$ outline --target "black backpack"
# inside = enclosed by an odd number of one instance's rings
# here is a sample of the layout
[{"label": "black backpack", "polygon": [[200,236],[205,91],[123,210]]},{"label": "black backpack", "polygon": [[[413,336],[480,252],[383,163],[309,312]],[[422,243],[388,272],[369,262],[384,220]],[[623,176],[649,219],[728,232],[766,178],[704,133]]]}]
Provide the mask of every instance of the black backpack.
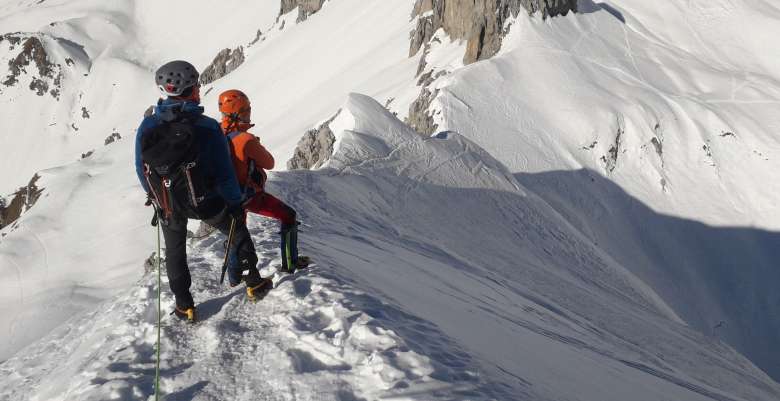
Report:
[{"label": "black backpack", "polygon": [[199,165],[199,144],[193,123],[185,117],[171,122],[165,122],[148,130],[142,137],[141,152],[146,179],[153,199],[161,213],[161,217],[167,220],[174,214],[196,219],[205,219],[215,216],[225,205],[219,196],[208,196],[214,193],[214,182],[206,177],[203,167]]}]

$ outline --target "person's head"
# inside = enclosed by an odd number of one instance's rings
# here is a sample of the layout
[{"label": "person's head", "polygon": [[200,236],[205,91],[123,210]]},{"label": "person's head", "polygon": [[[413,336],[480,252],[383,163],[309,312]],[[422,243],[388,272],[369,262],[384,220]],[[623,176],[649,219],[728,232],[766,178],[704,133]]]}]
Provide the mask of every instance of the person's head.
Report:
[{"label": "person's head", "polygon": [[241,90],[231,89],[220,94],[218,103],[220,112],[222,113],[222,120],[221,124],[223,130],[226,134],[235,131],[243,131],[252,127],[251,120],[251,105],[248,97]]},{"label": "person's head", "polygon": [[171,99],[200,103],[199,81],[198,83],[199,74],[195,67],[187,61],[177,60],[165,64],[158,69],[155,74],[155,81],[161,93],[165,96]]}]

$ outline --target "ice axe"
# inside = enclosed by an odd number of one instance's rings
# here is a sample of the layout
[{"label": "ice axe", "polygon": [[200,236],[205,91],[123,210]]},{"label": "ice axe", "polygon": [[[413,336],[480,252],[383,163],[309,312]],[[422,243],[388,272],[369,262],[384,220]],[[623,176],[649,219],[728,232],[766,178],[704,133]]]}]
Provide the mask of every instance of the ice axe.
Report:
[{"label": "ice axe", "polygon": [[227,270],[229,258],[230,250],[232,245],[234,234],[236,219],[231,217],[231,224],[228,236],[226,251],[221,273],[220,283],[221,285],[224,281],[225,274]]}]

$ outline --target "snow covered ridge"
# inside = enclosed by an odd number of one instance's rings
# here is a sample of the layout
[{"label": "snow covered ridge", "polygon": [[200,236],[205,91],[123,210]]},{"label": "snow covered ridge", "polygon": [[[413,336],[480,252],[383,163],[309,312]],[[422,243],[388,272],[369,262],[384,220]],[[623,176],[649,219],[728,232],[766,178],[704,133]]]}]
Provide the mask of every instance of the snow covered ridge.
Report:
[{"label": "snow covered ridge", "polygon": [[[269,399],[289,399],[294,396],[333,400],[395,398],[412,400],[553,399],[614,400],[775,400],[780,394],[780,386],[731,348],[684,325],[658,295],[591,242],[537,196],[523,188],[505,166],[474,143],[453,132],[424,139],[368,96],[351,95],[330,125],[337,138],[332,158],[319,170],[271,173],[269,190],[296,205],[304,222],[301,245],[318,265],[293,279],[278,277],[280,287],[257,305],[243,303],[241,292],[216,285],[223,238],[218,235],[190,243],[196,300],[206,319],[194,328],[165,320],[164,336],[163,389],[170,399],[240,399],[259,394]],[[28,270],[19,270],[24,282],[49,283],[49,292],[31,293],[36,287],[19,286],[27,301],[1,311],[0,317],[17,316],[12,325],[32,333],[31,323],[46,324],[45,314],[65,313],[65,302],[105,300],[94,312],[74,319],[0,364],[0,399],[148,399],[152,390],[154,298],[154,276],[147,275],[127,289],[101,290],[112,271],[141,271],[137,256],[126,266],[114,258],[120,249],[145,256],[154,246],[146,210],[130,205],[142,201],[131,184],[120,190],[109,184],[133,173],[111,167],[130,161],[125,149],[110,146],[79,163],[46,174],[43,184],[59,196],[46,198],[20,222],[48,245],[66,242],[55,235],[84,234],[68,245],[74,249],[102,249],[101,260],[58,261],[68,255],[55,247],[45,253],[69,274],[58,278],[55,271],[35,279]],[[126,227],[126,231],[106,242],[107,232],[90,232],[69,212],[60,199],[71,198],[74,205],[99,193],[125,202],[102,211],[91,208],[110,227]],[[264,271],[278,263],[273,224],[254,222],[252,228]],[[0,243],[0,256],[14,249],[30,258],[40,256],[26,250],[39,246],[34,237],[13,237],[14,244]],[[59,300],[55,310],[28,310],[27,317],[17,315],[19,308],[47,295]],[[72,280],[75,285],[64,290],[77,296],[64,298],[57,286]],[[116,216],[116,207],[126,207],[128,216]],[[90,283],[85,277],[101,277]]]},{"label": "snow covered ridge", "polygon": [[[579,2],[578,12],[549,19],[509,13],[502,26],[500,50],[491,58],[463,66],[468,40],[455,40],[441,28],[433,33],[426,49],[409,58],[412,2],[332,0],[300,24],[293,9],[274,25],[281,3],[222,0],[218,6],[193,7],[181,35],[170,35],[164,18],[192,1],[37,1],[0,0],[0,25],[11,31],[39,31],[83,45],[90,58],[88,76],[63,84],[59,102],[20,83],[10,89],[22,95],[0,108],[2,148],[13,147],[14,169],[0,169],[3,195],[16,190],[43,168],[37,185],[47,189],[38,202],[0,242],[0,360],[24,354],[23,347],[45,347],[35,342],[72,316],[77,319],[100,303],[142,289],[141,265],[156,244],[131,165],[132,141],[122,140],[103,148],[107,136],[131,137],[143,110],[156,99],[150,71],[171,58],[189,58],[199,67],[208,65],[220,49],[244,49],[240,66],[228,59],[221,65],[233,71],[208,85],[204,98],[207,114],[216,116],[216,97],[222,89],[243,88],[252,98],[259,137],[280,160],[289,156],[302,133],[316,131],[306,166],[321,170],[272,173],[271,189],[298,207],[307,224],[303,245],[328,273],[310,279],[334,280],[382,302],[365,314],[430,363],[435,372],[407,373],[412,394],[417,374],[500,399],[776,400],[778,386],[754,365],[774,373],[777,317],[777,195],[778,53],[766,38],[776,31],[779,7],[766,1],[616,2]],[[133,351],[116,356],[120,364],[91,368],[95,375],[81,381],[100,399],[114,386],[120,398],[149,393]],[[326,356],[286,342],[297,350],[275,360],[285,366],[298,366],[306,380],[333,380],[334,373],[370,379]],[[248,357],[232,353],[192,367],[187,380],[168,379],[173,398],[214,397],[226,382],[202,383],[200,368],[224,364],[238,372]],[[332,399],[373,398],[357,384],[344,392],[325,386]],[[16,358],[13,369],[24,372],[17,379],[37,377],[37,363]],[[232,22],[236,28],[202,36],[203,27],[215,20]],[[454,131],[431,138],[416,135],[398,120],[408,117],[420,132]],[[200,302],[223,297],[220,288],[203,288]],[[46,382],[39,387],[66,392],[64,385]],[[191,244],[197,253],[209,253],[209,244]],[[239,318],[226,312],[226,329]],[[395,319],[381,316],[377,309],[390,310]],[[90,158],[72,162],[95,148]],[[327,123],[342,105],[345,112]]]},{"label": "snow covered ridge", "polygon": [[[413,326],[422,335],[436,334],[435,328],[339,281],[329,273],[305,272],[277,278],[277,288],[260,303],[247,303],[243,298],[243,290],[222,288],[215,279],[213,266],[219,263],[222,242],[210,238],[192,243],[191,256],[200,261],[192,265],[195,298],[203,302],[199,306],[202,321],[193,326],[166,319],[163,331],[161,388],[167,400],[217,399],[224,400],[253,399],[287,400],[294,395],[298,399],[339,400],[354,399],[485,399],[477,393],[482,382],[476,372],[453,370],[417,353],[385,324],[390,321]],[[96,311],[66,324],[20,354],[0,365],[0,374],[3,378],[0,400],[55,399],[64,400],[150,399],[154,385],[154,348],[156,340],[156,274],[150,271],[132,288],[99,305]],[[273,224],[250,226],[264,255],[274,255]],[[166,295],[163,303],[166,309],[173,308],[173,300]],[[263,258],[261,262],[267,265],[280,261]]]},{"label": "snow covered ridge", "polygon": [[594,244],[653,288],[688,325],[730,343],[775,378],[780,377],[780,354],[771,351],[780,335],[777,317],[780,301],[777,296],[780,207],[776,200],[780,185],[775,176],[780,167],[780,114],[776,113],[780,100],[780,50],[776,42],[768,42],[765,35],[774,35],[780,15],[779,6],[761,1],[705,1],[652,3],[630,0],[608,3],[580,2],[579,13],[547,21],[517,15],[496,57],[455,69],[449,53],[452,44],[438,36],[431,41],[424,74],[430,76],[426,126],[458,131],[505,164],[521,183],[543,198]]},{"label": "snow covered ridge", "polygon": [[337,138],[333,156],[320,170],[277,173],[270,187],[300,207],[310,227],[306,245],[321,260],[338,267],[337,273],[357,281],[361,288],[371,288],[392,304],[436,325],[464,352],[473,357],[482,374],[498,381],[498,399],[559,399],[774,399],[780,394],[780,386],[727,345],[682,324],[674,311],[649,287],[596,246],[543,201],[523,188],[502,164],[474,144],[454,132],[431,138],[422,138],[371,98],[353,94],[330,125]]}]

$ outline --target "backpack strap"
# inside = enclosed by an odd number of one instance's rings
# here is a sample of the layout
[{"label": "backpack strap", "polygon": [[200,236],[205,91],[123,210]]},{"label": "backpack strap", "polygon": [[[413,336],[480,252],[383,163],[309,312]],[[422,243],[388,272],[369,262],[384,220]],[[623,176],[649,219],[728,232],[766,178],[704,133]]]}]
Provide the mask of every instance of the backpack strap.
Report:
[{"label": "backpack strap", "polygon": [[234,132],[230,132],[227,136],[231,141],[243,132],[239,131],[232,131]]}]

